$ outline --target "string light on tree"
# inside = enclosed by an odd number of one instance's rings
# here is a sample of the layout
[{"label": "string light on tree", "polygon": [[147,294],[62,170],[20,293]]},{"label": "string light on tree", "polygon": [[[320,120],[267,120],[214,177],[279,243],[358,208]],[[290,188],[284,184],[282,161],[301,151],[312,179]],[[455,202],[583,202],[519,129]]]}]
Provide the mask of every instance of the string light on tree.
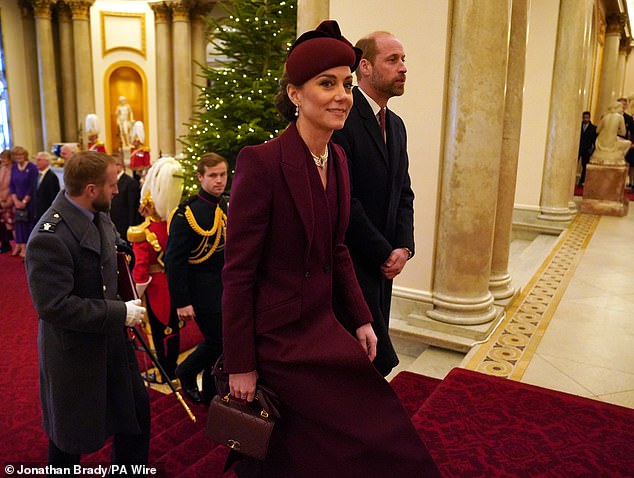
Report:
[{"label": "string light on tree", "polygon": [[233,172],[237,153],[244,146],[264,142],[277,136],[287,123],[275,110],[274,103],[287,51],[295,38],[296,12],[296,1],[262,0],[233,0],[222,4],[227,13],[221,21],[208,17],[210,35],[218,56],[215,63],[203,68],[203,73],[207,80],[207,86],[200,88],[197,112],[186,136],[179,139],[185,146],[186,157],[180,160],[186,172],[184,195],[193,194],[198,188],[196,173],[196,163],[204,152],[213,151],[227,158],[230,163],[230,171]]}]

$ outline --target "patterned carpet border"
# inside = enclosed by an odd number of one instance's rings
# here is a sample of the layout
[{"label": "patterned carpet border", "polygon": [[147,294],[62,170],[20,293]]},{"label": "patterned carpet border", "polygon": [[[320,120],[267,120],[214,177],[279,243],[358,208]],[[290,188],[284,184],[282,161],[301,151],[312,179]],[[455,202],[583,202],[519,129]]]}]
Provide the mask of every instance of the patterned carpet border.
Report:
[{"label": "patterned carpet border", "polygon": [[521,379],[533,356],[588,244],[600,220],[600,216],[585,214],[579,214],[560,238],[554,248],[539,269],[527,284],[522,292],[507,309],[506,317],[489,340],[475,349],[464,368],[496,376],[517,380]]}]

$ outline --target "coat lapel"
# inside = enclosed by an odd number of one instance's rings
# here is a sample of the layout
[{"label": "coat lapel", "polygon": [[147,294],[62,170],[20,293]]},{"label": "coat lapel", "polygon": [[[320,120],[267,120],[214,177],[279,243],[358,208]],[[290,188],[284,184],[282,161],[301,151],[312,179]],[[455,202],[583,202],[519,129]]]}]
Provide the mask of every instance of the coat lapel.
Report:
[{"label": "coat lapel", "polygon": [[343,239],[348,225],[350,212],[350,183],[347,162],[345,159],[345,154],[340,146],[330,143],[330,150],[335,170],[338,195],[338,205],[339,207],[336,237]]},{"label": "coat lapel", "polygon": [[385,142],[381,136],[381,132],[376,118],[368,102],[362,92],[356,86],[353,90],[354,100],[354,107],[356,107],[363,122],[364,127],[374,143],[378,151],[380,152],[386,166],[388,165],[388,150]]},{"label": "coat lapel", "polygon": [[101,254],[101,240],[99,231],[87,217],[73,205],[69,203],[69,200],[65,197],[62,191],[56,199],[54,206],[60,213],[64,221],[68,226],[70,230],[79,242],[81,247],[91,250],[97,254]]},{"label": "coat lapel", "polygon": [[306,258],[307,258],[311,247],[314,230],[314,216],[313,205],[306,161],[306,147],[301,139],[294,123],[293,122],[279,138],[282,171],[291,195],[303,224],[305,230],[307,241]]}]

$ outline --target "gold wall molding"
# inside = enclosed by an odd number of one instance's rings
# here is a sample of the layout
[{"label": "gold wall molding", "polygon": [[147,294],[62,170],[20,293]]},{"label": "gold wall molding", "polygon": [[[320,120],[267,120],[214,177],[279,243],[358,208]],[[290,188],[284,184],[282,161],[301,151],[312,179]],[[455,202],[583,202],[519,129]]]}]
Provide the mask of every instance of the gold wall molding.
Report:
[{"label": "gold wall molding", "polygon": [[[145,59],[147,55],[146,38],[146,22],[144,13],[129,13],[101,11],[101,32],[102,58],[114,51],[131,51],[139,54]],[[124,36],[119,33],[108,33],[117,28],[129,31],[137,27],[139,34],[138,38],[131,34]]]}]

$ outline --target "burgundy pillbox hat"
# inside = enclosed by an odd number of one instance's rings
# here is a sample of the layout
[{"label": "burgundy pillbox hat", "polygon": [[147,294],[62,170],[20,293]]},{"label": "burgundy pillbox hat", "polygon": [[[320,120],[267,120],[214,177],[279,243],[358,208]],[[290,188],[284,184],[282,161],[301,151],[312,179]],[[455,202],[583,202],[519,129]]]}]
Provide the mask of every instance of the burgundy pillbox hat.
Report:
[{"label": "burgundy pillbox hat", "polygon": [[335,20],[328,20],[323,22],[314,30],[306,32],[299,37],[292,46],[286,61],[286,73],[291,83],[297,86],[304,84],[307,80],[328,69],[340,66],[349,66],[352,73],[356,70],[362,55],[362,51],[354,46],[345,38],[341,34],[339,26]]}]

